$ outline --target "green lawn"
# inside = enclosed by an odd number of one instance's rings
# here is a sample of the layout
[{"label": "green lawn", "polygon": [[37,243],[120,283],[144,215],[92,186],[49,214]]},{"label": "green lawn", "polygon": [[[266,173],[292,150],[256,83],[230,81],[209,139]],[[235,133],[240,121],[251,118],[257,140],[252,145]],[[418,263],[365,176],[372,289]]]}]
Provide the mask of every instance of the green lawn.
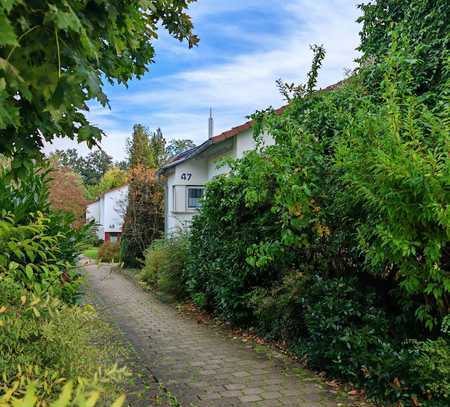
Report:
[{"label": "green lawn", "polygon": [[97,259],[98,255],[98,248],[96,247],[92,247],[83,251],[83,255],[90,258],[95,259]]}]

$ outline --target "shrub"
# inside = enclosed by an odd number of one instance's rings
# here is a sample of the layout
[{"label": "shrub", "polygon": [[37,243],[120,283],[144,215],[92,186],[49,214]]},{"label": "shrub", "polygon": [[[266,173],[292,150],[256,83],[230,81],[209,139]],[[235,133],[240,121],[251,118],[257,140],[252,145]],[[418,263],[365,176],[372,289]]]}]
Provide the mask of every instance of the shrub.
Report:
[{"label": "shrub", "polygon": [[118,262],[120,257],[120,242],[114,242],[106,241],[100,246],[98,250],[97,259],[101,262],[107,262],[109,263],[114,262]]},{"label": "shrub", "polygon": [[29,223],[24,225],[18,225],[14,215],[3,212],[0,216],[0,274],[8,275],[23,287],[40,295],[47,293],[61,298],[68,302],[75,302],[79,295],[79,290],[81,281],[79,273],[75,270],[72,263],[64,258],[63,254],[68,236],[61,232],[56,233],[51,230],[51,220],[40,213],[36,214],[34,218],[29,214]]},{"label": "shrub", "polygon": [[[254,133],[257,144],[261,133],[270,133],[276,141],[275,145],[248,153],[241,159],[230,163],[231,173],[208,182],[201,211],[193,221],[187,274],[187,284],[193,300],[236,323],[255,326],[266,336],[287,341],[293,350],[306,358],[311,366],[366,388],[367,394],[383,403],[438,406],[448,404],[448,339],[438,329],[448,312],[450,301],[450,228],[448,212],[449,147],[448,108],[442,93],[443,83],[426,86],[418,94],[414,93],[424,83],[414,82],[413,72],[418,61],[410,57],[408,39],[400,32],[388,33],[390,51],[375,62],[382,65],[380,82],[366,86],[373,67],[363,67],[343,83],[328,92],[310,92],[311,86],[278,85],[290,102],[281,115],[269,109],[254,115]],[[387,10],[378,5],[365,10],[376,10],[376,19]],[[407,8],[411,2],[400,2],[400,7]],[[421,373],[416,372],[421,364],[427,365]],[[313,69],[308,78],[314,78],[318,75]],[[435,78],[440,78],[444,69],[440,69]],[[421,92],[435,92],[430,97]],[[420,7],[417,1],[409,8]],[[439,13],[433,13],[435,24]]]},{"label": "shrub", "polygon": [[13,173],[9,167],[5,166],[0,169],[0,206],[2,210],[0,214],[0,271],[4,273],[14,273],[16,278],[25,288],[33,290],[38,294],[49,292],[53,295],[62,297],[65,301],[72,302],[76,301],[79,295],[80,277],[74,266],[78,256],[86,246],[91,226],[87,225],[77,230],[72,228],[73,216],[52,210],[48,201],[48,172],[43,168],[33,165],[28,165],[19,180],[13,178]]},{"label": "shrub", "polygon": [[[26,292],[9,276],[1,276],[0,282],[0,369],[3,375],[3,382],[0,388],[0,396],[10,390],[14,397],[19,397],[25,390],[28,384],[33,385],[36,398],[41,401],[55,399],[65,383],[71,379],[84,384],[84,389],[100,390],[102,386],[106,391],[102,397],[104,401],[117,396],[121,382],[126,372],[124,369],[118,369],[112,365],[115,358],[120,357],[122,350],[110,344],[111,328],[101,321],[91,306],[71,306],[63,303],[59,300],[48,296],[42,298]],[[98,369],[103,365],[106,369]]]},{"label": "shrub", "polygon": [[147,284],[175,297],[181,299],[186,297],[186,289],[185,270],[188,251],[188,237],[184,234],[179,234],[163,239],[155,240],[145,252],[145,265],[138,277]]},{"label": "shrub", "polygon": [[[89,382],[82,380],[75,385],[72,381],[65,381],[63,378],[65,384],[54,386],[54,382],[37,379],[33,373],[37,369],[28,369],[29,376],[19,375],[9,386],[4,384],[2,391],[4,395],[0,397],[0,402],[3,407],[14,407],[18,406],[25,407],[39,407],[48,403],[48,399],[41,399],[37,396],[37,392],[44,387],[50,387],[51,391],[50,394],[55,401],[56,405],[63,407],[93,407],[99,405],[106,405],[102,401],[106,392],[106,390],[98,383],[98,379],[90,380]],[[125,398],[123,394],[109,405],[112,407],[120,407],[124,404]],[[61,381],[61,378],[54,379]]]},{"label": "shrub", "polygon": [[450,343],[448,339],[440,338],[436,340],[428,340],[417,344],[414,350],[414,358],[411,358],[411,380],[417,390],[424,398],[429,400],[429,405],[440,405],[443,407],[450,404]]}]

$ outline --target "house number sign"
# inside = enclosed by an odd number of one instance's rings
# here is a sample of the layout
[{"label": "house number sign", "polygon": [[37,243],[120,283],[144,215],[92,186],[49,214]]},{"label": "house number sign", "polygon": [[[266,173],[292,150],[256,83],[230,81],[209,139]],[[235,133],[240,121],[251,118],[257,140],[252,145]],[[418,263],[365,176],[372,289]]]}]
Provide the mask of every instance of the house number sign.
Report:
[{"label": "house number sign", "polygon": [[182,173],[181,175],[181,179],[187,181],[185,180],[189,181],[192,177],[192,173],[188,172],[186,173]]}]

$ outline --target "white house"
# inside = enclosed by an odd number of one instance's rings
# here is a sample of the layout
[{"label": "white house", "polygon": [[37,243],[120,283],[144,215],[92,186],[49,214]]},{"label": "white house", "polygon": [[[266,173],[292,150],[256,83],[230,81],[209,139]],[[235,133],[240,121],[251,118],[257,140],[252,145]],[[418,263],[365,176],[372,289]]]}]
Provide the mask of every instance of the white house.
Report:
[{"label": "white house", "polygon": [[125,185],[106,192],[102,194],[98,200],[88,205],[86,211],[86,219],[88,222],[94,220],[96,225],[96,234],[100,240],[115,242],[120,238],[128,196],[128,185]]},{"label": "white house", "polygon": [[[252,132],[253,121],[249,121],[239,126],[235,127],[216,136],[212,136],[212,121],[210,117],[209,139],[200,145],[182,153],[175,157],[159,170],[159,174],[165,178],[165,235],[188,228],[194,215],[200,206],[200,199],[203,195],[204,187],[207,181],[218,175],[229,171],[228,166],[221,166],[217,163],[225,157],[242,158],[245,152],[257,148]],[[264,135],[262,141],[265,146],[274,144],[274,139],[269,135]],[[277,110],[281,112],[283,108]]]}]

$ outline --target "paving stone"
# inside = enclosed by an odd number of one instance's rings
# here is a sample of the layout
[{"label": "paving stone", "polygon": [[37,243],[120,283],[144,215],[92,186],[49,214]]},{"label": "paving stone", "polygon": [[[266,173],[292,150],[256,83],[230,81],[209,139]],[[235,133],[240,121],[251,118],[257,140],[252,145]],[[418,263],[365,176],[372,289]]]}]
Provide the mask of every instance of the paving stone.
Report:
[{"label": "paving stone", "polygon": [[[177,396],[182,406],[211,407],[257,406],[264,407],[292,406],[309,407],[318,406],[322,407],[337,406],[337,396],[328,393],[316,384],[320,382],[311,372],[306,371],[293,361],[287,360],[280,354],[275,357],[269,352],[257,353],[251,349],[251,345],[245,344],[238,340],[232,340],[229,334],[220,327],[206,324],[198,324],[196,320],[180,315],[173,306],[161,302],[153,294],[146,292],[129,278],[119,272],[111,270],[111,266],[103,264],[98,266],[91,263],[86,269],[92,295],[102,317],[114,323],[132,345],[138,356],[136,363],[154,378],[154,388],[158,389],[160,384],[169,392]],[[338,400],[345,406],[363,405],[344,401]],[[146,403],[145,407],[157,405]]]},{"label": "paving stone", "polygon": [[214,400],[222,398],[220,397],[222,396],[218,393],[206,393],[208,394],[201,395],[198,397],[202,400]]},{"label": "paving stone", "polygon": [[229,397],[238,397],[242,395],[242,392],[238,390],[227,390],[220,393],[221,396],[226,398]]},{"label": "paving stone", "polygon": [[259,395],[264,399],[271,400],[280,398],[282,397],[281,393],[277,392],[263,392]]},{"label": "paving stone", "polygon": [[235,372],[231,374],[233,375],[233,376],[241,378],[242,377],[246,377],[250,376],[250,373],[246,372]]},{"label": "paving stone", "polygon": [[254,402],[262,400],[262,398],[257,395],[246,395],[248,396],[243,396],[239,397],[240,401],[242,401],[244,403]]},{"label": "paving stone", "polygon": [[259,394],[263,392],[263,389],[259,388],[247,388],[243,390],[243,393],[246,395],[252,395]]},{"label": "paving stone", "polygon": [[225,384],[224,387],[228,390],[241,390],[245,388],[245,385],[241,384],[234,383],[230,384]]}]

